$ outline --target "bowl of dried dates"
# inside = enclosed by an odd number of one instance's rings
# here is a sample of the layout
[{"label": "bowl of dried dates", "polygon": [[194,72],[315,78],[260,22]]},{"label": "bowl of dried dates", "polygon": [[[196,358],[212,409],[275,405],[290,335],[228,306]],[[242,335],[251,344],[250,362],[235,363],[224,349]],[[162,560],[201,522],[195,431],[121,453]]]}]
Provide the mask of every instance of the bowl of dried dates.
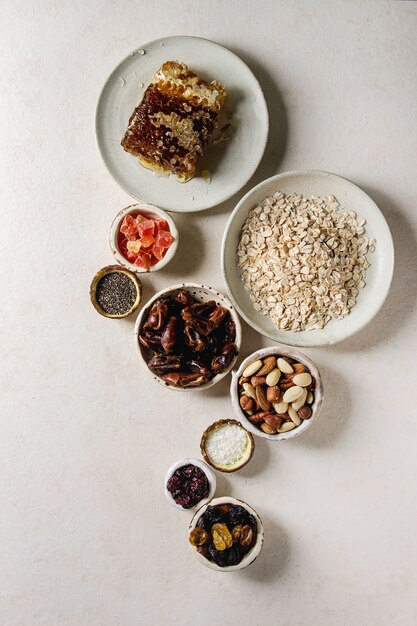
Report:
[{"label": "bowl of dried dates", "polygon": [[202,564],[216,571],[234,571],[242,569],[249,565],[256,559],[260,552],[263,544],[264,536],[263,524],[258,514],[248,504],[241,500],[229,496],[212,499],[209,503],[199,508],[191,521],[189,528],[189,542],[196,556]]},{"label": "bowl of dried dates", "polygon": [[241,328],[237,313],[226,297],[211,288],[192,283],[185,283],[167,288],[156,294],[141,311],[135,324],[135,344],[140,358],[155,380],[171,389],[183,391],[195,389],[206,389],[217,383],[230,372],[236,360],[241,342]]},{"label": "bowl of dried dates", "polygon": [[294,348],[282,344],[256,351],[244,360],[237,371],[232,373],[231,392],[232,403],[235,413],[245,427],[255,435],[272,440],[282,440],[294,437],[305,431],[319,414],[322,406],[323,398],[323,386],[321,376],[318,369],[311,359]]},{"label": "bowl of dried dates", "polygon": [[165,477],[165,494],[169,502],[177,508],[184,510],[193,509],[211,500],[214,496],[216,488],[216,478],[214,473],[206,463],[200,460],[192,458],[187,458],[179,461],[172,465],[168,470]]}]

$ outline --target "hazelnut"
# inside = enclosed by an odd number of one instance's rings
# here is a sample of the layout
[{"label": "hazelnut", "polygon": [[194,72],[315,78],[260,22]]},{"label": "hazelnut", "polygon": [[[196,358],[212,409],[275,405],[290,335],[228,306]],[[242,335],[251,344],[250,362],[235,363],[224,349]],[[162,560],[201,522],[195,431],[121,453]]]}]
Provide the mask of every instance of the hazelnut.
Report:
[{"label": "hazelnut", "polygon": [[309,407],[304,405],[304,406],[299,409],[298,412],[298,416],[303,420],[308,419],[311,417],[312,413],[312,409]]},{"label": "hazelnut", "polygon": [[253,409],[254,405],[253,399],[245,395],[240,396],[240,405],[243,411],[250,411]]},{"label": "hazelnut", "polygon": [[266,393],[266,400],[272,403],[279,402],[281,394],[280,389],[276,386],[272,386],[274,387],[268,387]]}]

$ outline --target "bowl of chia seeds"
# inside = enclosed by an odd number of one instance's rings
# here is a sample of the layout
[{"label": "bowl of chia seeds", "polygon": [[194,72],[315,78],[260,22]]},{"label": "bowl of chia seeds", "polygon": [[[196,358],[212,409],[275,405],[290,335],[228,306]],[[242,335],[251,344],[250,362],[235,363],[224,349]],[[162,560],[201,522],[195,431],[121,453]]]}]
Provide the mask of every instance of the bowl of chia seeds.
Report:
[{"label": "bowl of chia seeds", "polygon": [[142,290],[141,282],[135,274],[117,265],[107,266],[98,271],[94,277],[90,287],[90,295],[92,303],[98,313],[108,318],[119,319],[127,317],[137,310],[141,300]]}]

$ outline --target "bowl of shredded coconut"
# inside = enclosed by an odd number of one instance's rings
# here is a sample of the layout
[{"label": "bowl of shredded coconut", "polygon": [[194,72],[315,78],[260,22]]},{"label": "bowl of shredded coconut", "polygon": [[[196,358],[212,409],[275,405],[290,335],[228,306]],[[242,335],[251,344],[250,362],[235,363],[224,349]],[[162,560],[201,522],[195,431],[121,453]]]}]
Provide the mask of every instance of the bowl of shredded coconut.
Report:
[{"label": "bowl of shredded coconut", "polygon": [[376,204],[364,191],[351,182],[337,175],[318,171],[296,171],[277,175],[257,185],[238,203],[228,221],[222,243],[222,270],[231,300],[240,314],[254,329],[276,341],[295,346],[313,346],[333,344],[346,338],[363,328],[379,311],[388,293],[392,278],[394,262],[394,250],[391,234],[386,221]]}]

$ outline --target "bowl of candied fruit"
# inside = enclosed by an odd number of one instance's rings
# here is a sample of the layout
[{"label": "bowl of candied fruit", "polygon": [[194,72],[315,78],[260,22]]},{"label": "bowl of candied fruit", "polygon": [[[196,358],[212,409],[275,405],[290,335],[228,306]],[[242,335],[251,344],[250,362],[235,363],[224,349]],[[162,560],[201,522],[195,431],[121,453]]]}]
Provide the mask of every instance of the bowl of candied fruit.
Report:
[{"label": "bowl of candied fruit", "polygon": [[183,391],[197,389],[206,389],[214,385],[230,372],[237,358],[241,341],[241,328],[237,313],[226,297],[210,287],[192,283],[185,283],[167,288],[156,294],[141,311],[136,321],[135,330],[135,342],[137,351],[141,361],[156,381],[170,389]]},{"label": "bowl of candied fruit", "polygon": [[198,560],[204,565],[216,571],[234,571],[242,569],[251,564],[258,556],[262,548],[264,537],[264,533],[262,521],[256,511],[243,501],[232,497],[220,497],[212,500],[198,509],[189,525],[189,542]]},{"label": "bowl of candied fruit", "polygon": [[142,273],[156,271],[165,267],[175,254],[178,246],[179,234],[172,217],[164,209],[143,202],[139,202],[123,209],[117,214],[112,223],[110,231],[110,247],[117,262],[131,271]]}]

